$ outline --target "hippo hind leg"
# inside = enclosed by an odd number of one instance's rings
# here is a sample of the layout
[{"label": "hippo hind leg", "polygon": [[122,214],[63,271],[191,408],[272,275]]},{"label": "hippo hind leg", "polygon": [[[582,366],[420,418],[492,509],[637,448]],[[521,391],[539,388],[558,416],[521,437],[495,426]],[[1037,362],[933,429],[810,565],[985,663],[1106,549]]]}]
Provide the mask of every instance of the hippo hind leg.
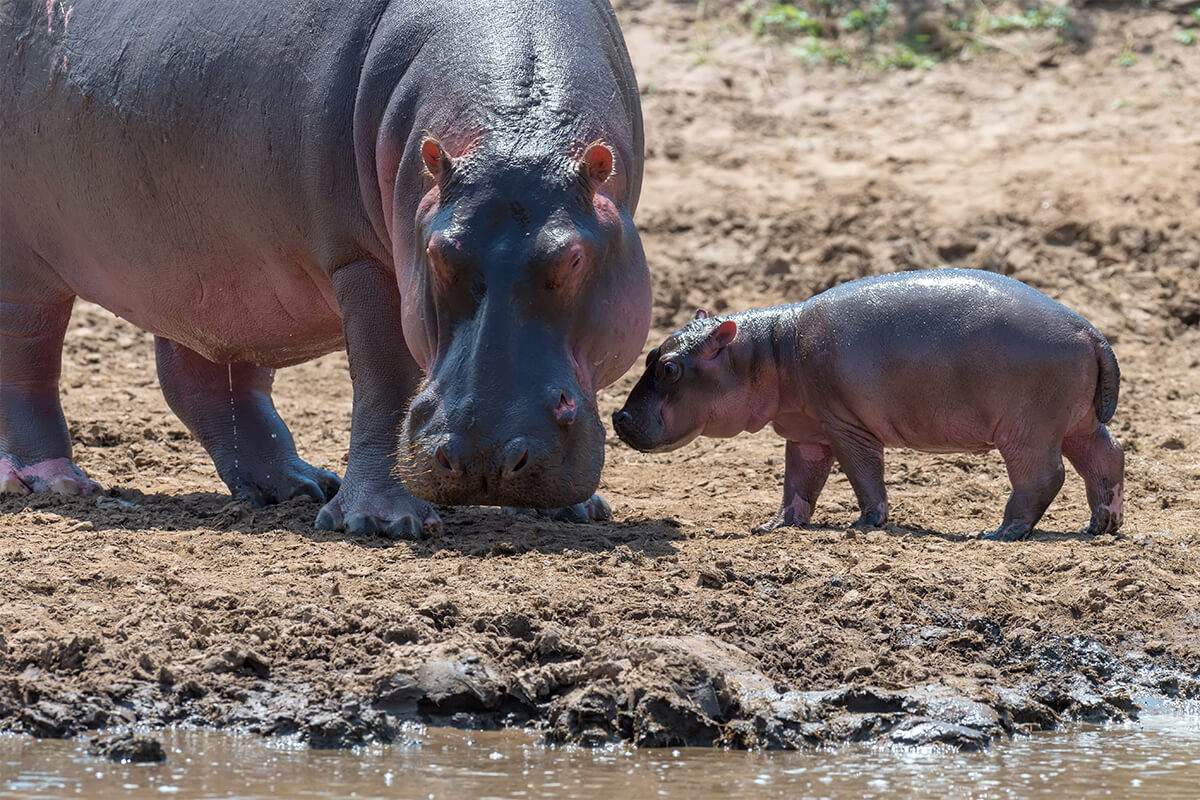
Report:
[{"label": "hippo hind leg", "polygon": [[860,428],[836,428],[828,427],[826,432],[833,455],[853,488],[860,508],[860,516],[851,526],[859,529],[883,526],[887,521],[888,507],[886,489],[884,481],[883,444]]},{"label": "hippo hind leg", "polygon": [[1006,506],[1002,525],[994,531],[985,534],[980,538],[1003,541],[1018,541],[1028,537],[1062,487],[1065,477],[1061,454],[1057,447],[1039,450],[1027,444],[1009,449],[1001,448],[1013,489]]},{"label": "hippo hind leg", "polygon": [[275,409],[270,395],[274,370],[247,364],[219,365],[172,341],[156,336],[156,357],[161,385],[168,404],[210,454],[219,474],[235,498],[259,506],[296,497],[309,497],[321,503],[332,498],[338,490],[341,481],[333,473],[311,466],[298,457],[291,434]]},{"label": "hippo hind leg", "polygon": [[1123,521],[1123,475],[1124,457],[1122,448],[1104,425],[1099,425],[1088,435],[1063,439],[1063,453],[1083,478],[1091,514],[1090,523],[1080,531],[1092,535],[1117,532]]}]

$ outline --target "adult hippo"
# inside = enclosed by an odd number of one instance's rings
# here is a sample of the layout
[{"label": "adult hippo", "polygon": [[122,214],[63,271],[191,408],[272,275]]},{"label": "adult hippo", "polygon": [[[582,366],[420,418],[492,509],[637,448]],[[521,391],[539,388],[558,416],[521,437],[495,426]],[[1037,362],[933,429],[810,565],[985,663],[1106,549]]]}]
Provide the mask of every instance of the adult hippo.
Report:
[{"label": "adult hippo", "polygon": [[[233,496],[261,504],[304,494],[324,502],[315,524],[322,528],[412,536],[441,523],[430,502],[583,509],[599,482],[604,438],[594,393],[620,376],[638,355],[648,331],[651,286],[633,215],[641,184],[643,137],[637,86],[615,17],[604,0],[285,0],[213,0],[150,5],[132,0],[30,0],[4,4],[0,124],[3,191],[0,195],[0,483],[6,492],[91,492],[97,487],[75,464],[57,390],[64,333],[75,296],[98,303],[156,336],[157,365],[167,402],[208,451]],[[348,353],[354,399],[348,465],[343,480],[302,461],[270,398],[273,370],[329,352],[344,345]]]}]

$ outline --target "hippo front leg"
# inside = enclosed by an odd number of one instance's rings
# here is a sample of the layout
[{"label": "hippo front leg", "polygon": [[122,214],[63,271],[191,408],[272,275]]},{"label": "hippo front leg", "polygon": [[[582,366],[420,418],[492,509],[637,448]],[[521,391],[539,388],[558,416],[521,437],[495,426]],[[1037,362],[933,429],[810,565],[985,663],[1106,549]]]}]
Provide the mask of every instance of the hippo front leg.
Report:
[{"label": "hippo front leg", "polygon": [[394,273],[376,261],[365,260],[342,267],[333,273],[332,280],[342,315],[353,390],[353,405],[348,465],[340,491],[318,514],[315,527],[327,530],[343,530],[362,535],[382,532],[393,538],[414,537],[441,527],[441,520],[430,505],[408,493],[396,475],[398,434],[406,407],[420,380],[421,371],[408,349],[403,334],[401,300]]},{"label": "hippo front leg", "polygon": [[766,532],[776,528],[790,526],[799,527],[809,523],[817,499],[826,482],[833,463],[833,452],[827,444],[803,444],[788,440],[785,450],[784,496],[780,509],[772,519],[755,529],[756,532]]},{"label": "hippo front leg", "polygon": [[308,464],[299,458],[290,432],[277,413],[271,397],[274,370],[249,364],[218,364],[171,340],[156,336],[156,359],[160,383],[169,406],[208,452],[220,476],[235,499],[248,501],[255,507],[296,497],[307,497],[322,502],[336,495],[340,480],[332,473]]},{"label": "hippo front leg", "polygon": [[[72,460],[72,445],[60,402],[58,385],[64,336],[72,310],[73,297],[43,301],[4,296],[0,301],[0,494],[27,494],[31,492],[51,492],[63,494],[89,494],[100,489]],[[0,277],[0,289],[7,295],[22,284],[21,275],[15,272],[16,255],[5,252],[7,272]]]}]

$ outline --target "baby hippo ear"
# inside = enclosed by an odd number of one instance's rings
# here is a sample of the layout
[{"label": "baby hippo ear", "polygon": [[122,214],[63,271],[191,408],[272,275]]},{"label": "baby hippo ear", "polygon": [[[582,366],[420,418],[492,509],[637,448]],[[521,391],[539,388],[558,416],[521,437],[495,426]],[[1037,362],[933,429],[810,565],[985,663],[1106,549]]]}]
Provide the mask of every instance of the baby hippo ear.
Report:
[{"label": "baby hippo ear", "polygon": [[591,193],[595,193],[599,188],[612,174],[614,170],[614,153],[611,147],[602,141],[596,141],[588,146],[581,157],[577,165],[577,171],[581,180]]},{"label": "baby hippo ear", "polygon": [[449,176],[453,168],[453,162],[439,141],[432,136],[426,136],[421,143],[421,156],[426,169],[438,184],[442,185]]},{"label": "baby hippo ear", "polygon": [[698,308],[695,315],[694,319],[706,319],[709,315],[705,308]]},{"label": "baby hippo ear", "polygon": [[733,342],[737,334],[737,325],[735,321],[728,319],[718,325],[708,337],[702,346],[701,357],[708,359],[714,358],[726,347]]}]

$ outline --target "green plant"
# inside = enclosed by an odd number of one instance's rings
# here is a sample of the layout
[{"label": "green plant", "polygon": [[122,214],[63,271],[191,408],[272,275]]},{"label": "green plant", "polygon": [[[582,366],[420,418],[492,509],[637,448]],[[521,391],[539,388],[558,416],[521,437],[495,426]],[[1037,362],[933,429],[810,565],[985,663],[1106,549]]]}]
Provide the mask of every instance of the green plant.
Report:
[{"label": "green plant", "polygon": [[1137,56],[1126,46],[1121,52],[1117,59],[1117,64],[1122,67],[1125,68],[1131,67],[1137,63]]},{"label": "green plant", "polygon": [[893,69],[912,70],[931,70],[937,63],[937,59],[929,54],[919,52],[907,44],[899,42],[890,53],[877,55],[876,60],[876,67],[883,70]]},{"label": "green plant", "polygon": [[810,63],[817,63],[824,62],[847,67],[852,61],[850,53],[843,48],[823,45],[821,40],[815,36],[811,36],[804,44],[791,47],[788,51],[793,56]]},{"label": "green plant", "polygon": [[1072,10],[1067,6],[1054,6],[1049,8],[1038,8],[1026,10],[1019,14],[997,16],[985,15],[985,22],[983,27],[989,32],[1006,32],[1016,30],[1054,29],[1067,30],[1071,28],[1070,14]]},{"label": "green plant", "polygon": [[1174,37],[1175,40],[1185,45],[1190,46],[1194,44],[1197,40],[1197,36],[1195,32],[1188,30],[1180,30],[1175,32]]},{"label": "green plant", "polygon": [[812,36],[819,36],[821,29],[821,22],[791,3],[772,3],[764,11],[754,18],[752,29],[757,36],[767,34],[783,37],[788,37],[806,33]]},{"label": "green plant", "polygon": [[848,31],[864,31],[873,34],[881,28],[890,25],[889,17],[893,6],[888,0],[873,0],[870,5],[864,8],[852,8],[842,19],[842,25]]}]

